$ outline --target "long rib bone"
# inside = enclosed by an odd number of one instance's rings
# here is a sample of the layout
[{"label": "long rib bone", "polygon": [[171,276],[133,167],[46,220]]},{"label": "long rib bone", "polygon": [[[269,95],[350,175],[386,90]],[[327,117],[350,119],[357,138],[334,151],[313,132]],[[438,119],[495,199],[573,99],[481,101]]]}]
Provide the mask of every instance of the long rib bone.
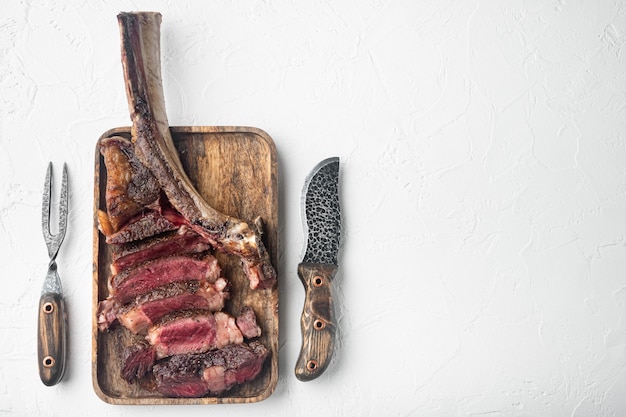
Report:
[{"label": "long rib bone", "polygon": [[261,238],[261,232],[256,223],[249,223],[222,213],[211,207],[200,195],[190,181],[183,168],[171,136],[166,113],[161,74],[160,49],[160,32],[161,14],[154,12],[133,12],[118,14],[121,38],[122,64],[130,113],[132,122],[132,136],[138,158],[154,175],[171,203],[185,218],[194,230],[205,238],[220,251],[240,256],[251,288],[272,288],[276,281],[276,274]]}]

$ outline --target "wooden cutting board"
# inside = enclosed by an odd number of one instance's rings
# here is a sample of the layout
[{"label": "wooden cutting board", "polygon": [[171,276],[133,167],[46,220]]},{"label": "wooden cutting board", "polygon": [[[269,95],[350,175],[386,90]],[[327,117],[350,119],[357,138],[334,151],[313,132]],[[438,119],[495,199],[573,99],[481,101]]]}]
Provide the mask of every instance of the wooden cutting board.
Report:
[{"label": "wooden cutting board", "polygon": [[[274,392],[278,377],[278,288],[263,290],[250,290],[248,280],[243,273],[239,259],[233,255],[216,254],[224,275],[231,284],[230,299],[223,310],[236,315],[245,304],[255,309],[262,334],[259,339],[271,353],[260,374],[255,380],[234,387],[219,397],[210,396],[199,398],[167,398],[153,391],[145,384],[129,384],[120,377],[120,360],[123,349],[137,339],[125,329],[117,326],[106,332],[98,331],[96,315],[98,303],[109,295],[107,285],[110,275],[111,252],[97,226],[97,211],[105,208],[106,169],[98,145],[102,139],[113,136],[130,137],[130,127],[120,127],[105,132],[98,141],[95,154],[93,247],[92,377],[95,392],[103,401],[114,404],[196,404],[249,403],[265,399]],[[275,269],[279,250],[278,233],[278,195],[276,150],[272,139],[262,130],[245,127],[172,127],[171,132],[183,166],[192,183],[210,205],[224,213],[246,220],[260,216],[264,223],[263,238]]]}]

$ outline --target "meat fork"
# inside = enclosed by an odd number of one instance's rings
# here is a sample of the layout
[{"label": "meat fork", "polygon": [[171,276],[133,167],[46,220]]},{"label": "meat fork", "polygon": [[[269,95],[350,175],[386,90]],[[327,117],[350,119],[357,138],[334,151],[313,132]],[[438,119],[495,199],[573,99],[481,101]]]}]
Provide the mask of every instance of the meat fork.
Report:
[{"label": "meat fork", "polygon": [[67,318],[61,283],[57,270],[56,258],[66,233],[68,213],[68,191],[67,168],[64,162],[59,204],[58,229],[57,234],[52,234],[50,230],[51,197],[52,187],[52,163],[50,162],[47,169],[43,194],[42,207],[42,228],[50,259],[39,302],[38,327],[38,357],[40,378],[45,385],[50,386],[57,384],[62,378],[65,370],[67,338]]}]

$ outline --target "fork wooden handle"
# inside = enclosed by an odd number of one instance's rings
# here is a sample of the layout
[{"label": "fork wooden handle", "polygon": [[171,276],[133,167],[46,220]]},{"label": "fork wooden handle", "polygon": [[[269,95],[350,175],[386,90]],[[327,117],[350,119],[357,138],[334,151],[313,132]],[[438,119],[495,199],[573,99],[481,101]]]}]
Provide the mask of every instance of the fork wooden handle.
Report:
[{"label": "fork wooden handle", "polygon": [[62,378],[65,370],[66,358],[67,334],[67,320],[64,300],[60,294],[49,293],[41,295],[39,304],[38,327],[38,358],[40,378],[45,385],[50,386],[57,384]]}]

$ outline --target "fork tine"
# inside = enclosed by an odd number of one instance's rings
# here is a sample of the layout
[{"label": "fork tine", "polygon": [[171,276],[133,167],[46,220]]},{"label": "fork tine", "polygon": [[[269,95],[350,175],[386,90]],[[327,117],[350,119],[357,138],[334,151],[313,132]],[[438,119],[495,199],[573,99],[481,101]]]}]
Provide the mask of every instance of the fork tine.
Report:
[{"label": "fork tine", "polygon": [[65,162],[63,165],[62,183],[61,188],[61,194],[59,202],[59,232],[57,236],[60,245],[64,238],[66,231],[67,227],[68,215],[68,183],[67,166]]},{"label": "fork tine", "polygon": [[43,193],[42,204],[42,229],[44,238],[48,247],[52,237],[49,226],[50,220],[51,201],[52,181],[52,162],[49,162],[46,173]]}]

